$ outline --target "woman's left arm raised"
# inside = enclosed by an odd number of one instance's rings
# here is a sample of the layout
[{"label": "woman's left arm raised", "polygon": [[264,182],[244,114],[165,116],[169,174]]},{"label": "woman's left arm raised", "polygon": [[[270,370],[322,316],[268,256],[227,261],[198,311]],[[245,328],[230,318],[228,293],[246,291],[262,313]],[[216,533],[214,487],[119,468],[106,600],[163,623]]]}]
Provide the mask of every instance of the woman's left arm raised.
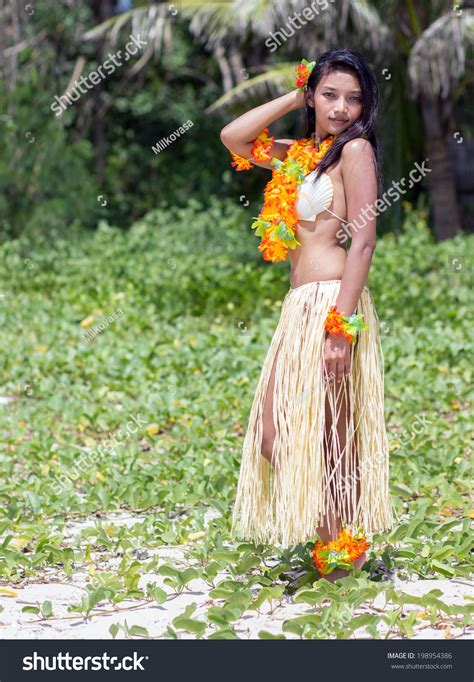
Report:
[{"label": "woman's left arm raised", "polygon": [[377,200],[377,183],[374,154],[370,142],[362,138],[357,138],[347,143],[342,150],[341,159],[341,166],[346,200],[348,229],[350,230],[352,241],[346,260],[341,278],[341,284],[336,303],[337,310],[343,315],[349,316],[354,312],[367,280],[374,251],[376,247],[376,225],[375,204]]}]

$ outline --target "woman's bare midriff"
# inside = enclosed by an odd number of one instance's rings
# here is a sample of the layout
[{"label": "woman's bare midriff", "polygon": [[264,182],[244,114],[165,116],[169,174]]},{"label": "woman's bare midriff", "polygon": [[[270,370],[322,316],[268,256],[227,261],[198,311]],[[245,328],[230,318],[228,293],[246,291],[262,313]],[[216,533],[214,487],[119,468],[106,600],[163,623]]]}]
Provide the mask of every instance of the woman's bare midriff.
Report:
[{"label": "woman's bare midriff", "polygon": [[[336,236],[342,225],[340,220],[326,210],[317,216],[315,221],[298,221],[296,238],[302,245],[288,252],[291,265],[290,286],[294,288],[311,282],[335,279],[341,279],[345,263],[347,257],[345,243]],[[346,216],[346,209],[343,182],[337,166],[327,174],[331,177],[334,189],[334,194],[332,203],[329,207],[331,211],[342,217]]]}]

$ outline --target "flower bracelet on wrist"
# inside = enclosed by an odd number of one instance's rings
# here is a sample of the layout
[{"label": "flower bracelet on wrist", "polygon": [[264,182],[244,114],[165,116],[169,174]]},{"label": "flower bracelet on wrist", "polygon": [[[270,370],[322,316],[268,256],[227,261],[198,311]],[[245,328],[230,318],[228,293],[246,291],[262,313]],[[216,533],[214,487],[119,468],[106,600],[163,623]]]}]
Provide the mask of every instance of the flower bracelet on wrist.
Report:
[{"label": "flower bracelet on wrist", "polygon": [[343,335],[350,343],[354,343],[357,337],[357,333],[363,330],[368,329],[368,325],[363,322],[363,313],[353,314],[349,317],[343,316],[337,309],[335,305],[331,306],[325,322],[325,331],[337,336],[338,335]]},{"label": "flower bracelet on wrist", "polygon": [[354,536],[348,529],[344,528],[339,533],[337,540],[324,544],[321,539],[317,540],[311,553],[313,557],[314,565],[322,576],[327,575],[337,568],[351,571],[354,567],[354,561],[360,557],[369,547],[365,537],[360,530]]},{"label": "flower bracelet on wrist", "polygon": [[[270,152],[270,150],[273,145],[275,139],[274,136],[270,136],[268,127],[265,127],[253,142],[253,145],[251,155],[254,160],[259,162],[269,160],[272,158]],[[233,160],[231,165],[234,166],[236,171],[249,170],[255,166],[247,159],[231,152],[231,155]]]}]

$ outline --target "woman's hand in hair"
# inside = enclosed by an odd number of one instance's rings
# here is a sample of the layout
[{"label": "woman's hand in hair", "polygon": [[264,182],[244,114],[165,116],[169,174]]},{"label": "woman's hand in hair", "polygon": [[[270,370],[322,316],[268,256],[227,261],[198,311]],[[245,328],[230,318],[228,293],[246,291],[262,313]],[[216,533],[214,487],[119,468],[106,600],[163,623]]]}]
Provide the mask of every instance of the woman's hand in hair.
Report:
[{"label": "woman's hand in hair", "polygon": [[295,100],[294,109],[305,108],[306,106],[306,102],[305,93],[301,92],[297,89],[293,91],[295,94]]}]

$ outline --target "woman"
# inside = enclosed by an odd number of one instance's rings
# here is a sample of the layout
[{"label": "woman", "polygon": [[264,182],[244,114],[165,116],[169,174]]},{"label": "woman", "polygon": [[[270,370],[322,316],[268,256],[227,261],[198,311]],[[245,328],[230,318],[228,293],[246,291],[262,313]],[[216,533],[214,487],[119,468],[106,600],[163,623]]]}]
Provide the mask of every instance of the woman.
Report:
[{"label": "woman", "polygon": [[[363,57],[350,49],[327,51],[315,62],[302,61],[298,69],[297,89],[255,108],[234,120],[221,131],[221,141],[230,150],[236,170],[247,170],[255,164],[274,171],[265,191],[264,207],[254,225],[265,261],[291,260],[290,288],[283,302],[280,319],[265,360],[253,402],[245,439],[232,525],[246,538],[287,547],[319,537],[311,552],[317,569],[331,581],[364,564],[368,546],[366,536],[389,528],[393,519],[388,483],[388,445],[383,412],[383,362],[376,311],[366,283],[376,243],[375,203],[381,187],[379,149],[374,130],[378,105],[378,83]],[[283,115],[301,107],[306,107],[306,133],[302,140],[275,139],[269,135],[267,126]]]}]

